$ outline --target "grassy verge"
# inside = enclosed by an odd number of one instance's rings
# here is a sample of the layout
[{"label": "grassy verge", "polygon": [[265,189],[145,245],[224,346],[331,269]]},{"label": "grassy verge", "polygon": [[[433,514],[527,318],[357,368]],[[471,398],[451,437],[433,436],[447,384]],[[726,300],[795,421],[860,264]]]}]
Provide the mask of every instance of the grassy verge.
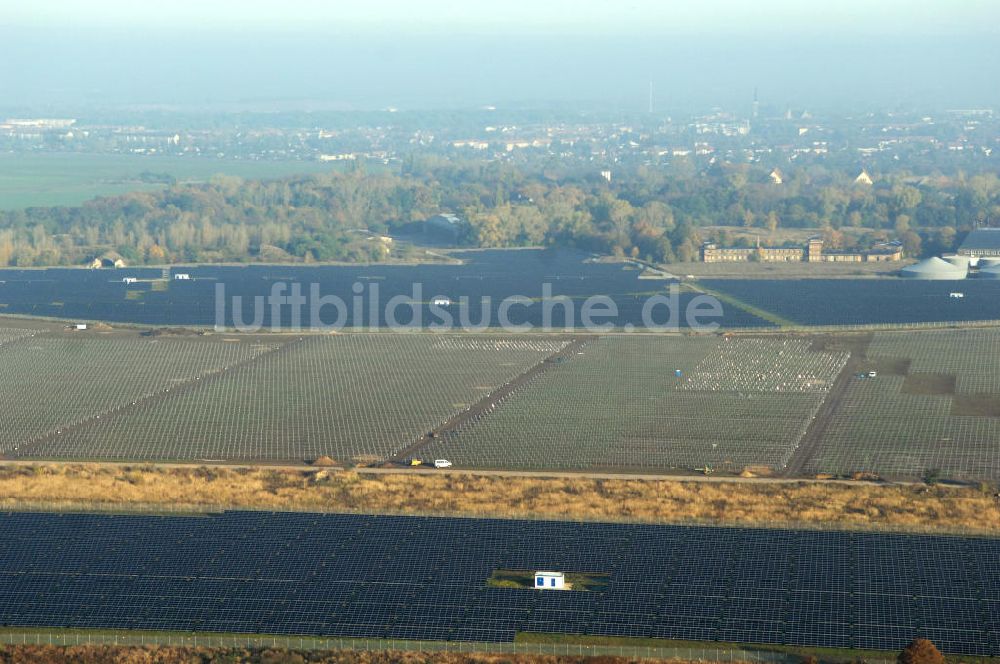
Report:
[{"label": "grassy verge", "polygon": [[677,275],[691,275],[697,278],[776,279],[786,279],[791,280],[816,278],[829,279],[888,278],[894,276],[901,268],[914,262],[911,258],[896,262],[871,263],[781,262],[723,262],[709,263],[699,262],[664,264],[658,267]]},{"label": "grassy verge", "polygon": [[[738,657],[740,653],[774,653],[801,657],[804,662],[814,657],[817,662],[863,662],[873,660],[894,660],[899,653],[887,651],[802,646],[773,644],[758,644],[694,641],[647,638],[535,633],[516,633],[515,643],[526,644],[549,644],[643,648],[682,650],[731,650]],[[997,659],[986,656],[964,655],[949,655],[948,661],[952,663],[983,664],[995,663]]]},{"label": "grassy verge", "polygon": [[[110,662],[125,664],[304,664],[460,664],[466,662],[489,664],[574,664],[593,660],[587,655],[565,655],[513,653],[495,654],[496,648],[484,645],[481,652],[473,651],[471,643],[456,651],[427,651],[414,646],[411,651],[399,648],[380,650],[303,650],[292,648],[257,646],[168,646],[155,644],[141,645],[73,645],[0,644],[0,664],[103,664]],[[616,664],[635,661],[634,657],[601,657],[599,661]],[[680,661],[670,658],[675,664]]]},{"label": "grassy verge", "polygon": [[[27,628],[0,628],[0,662],[72,662],[76,664],[104,662],[154,662],[158,664],[225,662],[387,662],[581,662],[597,657],[606,662],[624,662],[668,657],[671,662],[686,661],[676,652],[678,642],[657,641],[658,645],[668,644],[669,650],[660,653],[650,652],[644,640],[608,639],[606,643],[587,643],[562,639],[559,635],[539,635],[547,638],[533,639],[522,635],[512,643],[491,643],[338,637],[171,632],[142,630],[126,630]],[[763,650],[699,643],[692,657],[728,650],[726,662],[740,662],[731,655]]]},{"label": "grassy verge", "polygon": [[631,648],[689,649],[695,651],[701,649],[711,649],[753,652],[783,653],[807,657],[811,655],[823,661],[850,661],[872,659],[894,659],[897,653],[884,651],[811,647],[774,644],[760,644],[695,641],[649,638],[537,633],[524,632],[515,635],[515,643],[574,644],[581,644],[587,646],[607,646]]},{"label": "grassy verge", "polygon": [[170,467],[75,464],[12,465],[0,466],[0,508],[17,509],[34,503],[54,509],[93,508],[157,510],[237,508],[312,511],[344,511],[593,520],[618,520],[658,523],[700,522],[718,524],[874,529],[921,532],[1000,534],[1000,506],[994,486],[974,487],[821,483],[717,482],[670,480],[512,477],[450,473],[438,475],[375,474],[329,469],[280,469],[237,467]]}]

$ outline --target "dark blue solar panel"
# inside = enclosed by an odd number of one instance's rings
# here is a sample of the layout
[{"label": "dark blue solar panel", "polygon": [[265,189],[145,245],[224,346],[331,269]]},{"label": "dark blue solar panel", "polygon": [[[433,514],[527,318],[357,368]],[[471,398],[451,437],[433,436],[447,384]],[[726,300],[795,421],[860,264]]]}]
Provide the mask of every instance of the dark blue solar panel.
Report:
[{"label": "dark blue solar panel", "polygon": [[[180,517],[17,513],[0,516],[0,626],[20,626],[201,631],[508,642],[520,631],[790,644],[896,650],[918,634],[930,637],[948,652],[997,655],[1000,620],[1000,541],[994,539],[722,528],[413,517],[232,512],[207,517]],[[545,569],[606,574],[607,586],[590,592],[486,587],[486,580],[495,569]]]}]

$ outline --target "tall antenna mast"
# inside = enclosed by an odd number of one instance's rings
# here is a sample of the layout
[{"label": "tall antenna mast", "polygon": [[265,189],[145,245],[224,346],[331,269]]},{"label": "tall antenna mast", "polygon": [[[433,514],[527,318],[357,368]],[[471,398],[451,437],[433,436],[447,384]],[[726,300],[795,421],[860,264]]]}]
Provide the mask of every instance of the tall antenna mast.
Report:
[{"label": "tall antenna mast", "polygon": [[648,111],[651,115],[654,111],[654,91],[653,82],[651,77],[649,81],[648,100]]}]

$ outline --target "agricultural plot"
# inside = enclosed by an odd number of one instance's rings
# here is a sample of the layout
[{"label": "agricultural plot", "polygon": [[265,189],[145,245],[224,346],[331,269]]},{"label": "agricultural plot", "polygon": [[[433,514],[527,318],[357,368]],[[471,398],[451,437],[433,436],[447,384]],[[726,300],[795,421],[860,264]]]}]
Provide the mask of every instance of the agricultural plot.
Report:
[{"label": "agricultural plot", "polygon": [[[819,326],[929,323],[1000,320],[1000,280],[931,281],[887,278],[883,279],[706,279],[699,282],[711,289],[725,293],[751,305],[802,325],[815,325]],[[948,295],[956,291],[963,292],[964,298],[953,298]]]},{"label": "agricultural plot", "polygon": [[239,160],[161,156],[152,157],[128,154],[93,154],[68,152],[48,153],[17,152],[0,154],[0,209],[17,209],[38,206],[74,206],[99,196],[113,196],[135,191],[158,189],[163,186],[143,182],[140,176],[145,171],[167,173],[182,181],[194,182],[203,181],[216,174],[223,174],[251,178],[271,178],[333,170],[329,163],[306,161]]},{"label": "agricultural plot", "polygon": [[784,467],[823,401],[831,383],[848,358],[845,354],[813,351],[808,340],[737,338],[660,338],[619,336],[605,337],[585,347],[582,353],[531,381],[482,416],[447,434],[430,446],[427,455],[445,457],[460,465],[505,468],[662,470],[705,466],[737,472],[748,466]]},{"label": "agricultural plot", "polygon": [[562,348],[568,342],[557,338],[453,336],[387,334],[305,338],[192,390],[132,409],[118,417],[100,419],[30,448],[29,455],[52,458],[144,459],[156,460],[205,459],[298,461],[325,455],[341,461],[373,462],[395,454],[441,423]]},{"label": "agricultural plot", "polygon": [[264,352],[267,348],[243,342],[231,343],[170,339],[118,338],[70,338],[39,336],[0,346],[0,453],[19,455],[31,454],[43,439],[67,428],[108,417],[139,402],[220,371]]},{"label": "agricultural plot", "polygon": [[820,448],[808,467],[815,471],[840,473],[863,472],[920,477],[932,471],[946,477],[971,480],[1000,480],[1000,378],[1000,329],[877,333],[868,350],[869,363],[880,370],[877,379],[853,378],[822,436]]}]

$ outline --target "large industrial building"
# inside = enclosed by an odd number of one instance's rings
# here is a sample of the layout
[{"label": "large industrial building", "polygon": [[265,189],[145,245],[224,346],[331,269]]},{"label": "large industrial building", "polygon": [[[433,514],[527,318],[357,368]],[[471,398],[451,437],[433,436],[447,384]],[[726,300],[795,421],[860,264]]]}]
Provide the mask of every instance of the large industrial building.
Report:
[{"label": "large industrial building", "polygon": [[714,243],[705,243],[702,247],[702,261],[707,263],[728,262],[747,262],[751,261],[770,262],[869,262],[898,261],[902,259],[902,245],[898,242],[888,242],[875,244],[869,250],[856,252],[834,252],[824,251],[823,240],[817,237],[809,239],[803,247],[768,247],[759,245],[755,247],[720,247]]},{"label": "large industrial building", "polygon": [[983,228],[973,230],[968,234],[956,253],[961,255],[975,257],[1000,257],[1000,228]]}]

